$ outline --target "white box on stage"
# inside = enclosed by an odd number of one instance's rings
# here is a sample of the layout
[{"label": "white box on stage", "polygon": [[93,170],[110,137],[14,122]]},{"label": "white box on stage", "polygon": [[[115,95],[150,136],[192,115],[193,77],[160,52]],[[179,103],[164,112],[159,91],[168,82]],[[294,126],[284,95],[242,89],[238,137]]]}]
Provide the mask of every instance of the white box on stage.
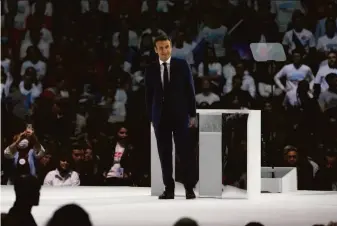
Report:
[{"label": "white box on stage", "polygon": [[297,171],[295,167],[262,167],[261,170],[261,191],[269,192],[274,193],[281,193],[292,192],[297,191]]},{"label": "white box on stage", "polygon": [[[199,115],[199,180],[197,189],[200,197],[222,198],[222,136],[223,114],[248,114],[247,131],[247,197],[250,199],[254,199],[260,196],[261,190],[261,110],[225,110],[221,109],[209,110],[200,110],[196,110]],[[154,129],[151,127],[151,195],[157,196],[163,192],[164,188],[161,168]],[[173,149],[173,160],[175,159],[175,152]],[[173,170],[175,168],[175,161],[173,161]]]}]

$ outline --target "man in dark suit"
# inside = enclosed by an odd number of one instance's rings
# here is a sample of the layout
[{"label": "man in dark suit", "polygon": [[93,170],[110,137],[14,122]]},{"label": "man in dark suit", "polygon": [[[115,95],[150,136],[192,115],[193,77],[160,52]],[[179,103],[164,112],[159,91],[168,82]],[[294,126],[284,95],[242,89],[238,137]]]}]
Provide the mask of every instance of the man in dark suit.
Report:
[{"label": "man in dark suit", "polygon": [[162,168],[163,180],[165,186],[165,190],[163,194],[159,196],[159,199],[174,199],[175,182],[172,176],[173,171],[172,160],[172,132],[174,137],[175,149],[183,167],[183,180],[186,191],[186,199],[194,199],[195,195],[193,191],[194,184],[193,175],[193,163],[195,160],[193,157],[192,146],[189,141],[189,127],[196,127],[196,106],[194,84],[191,72],[189,66],[185,60],[171,58],[171,54],[172,48],[170,39],[166,36],[159,36],[154,40],[155,50],[159,57],[159,59],[147,68],[145,77],[146,97],[147,110],[149,118],[154,129],[157,141],[157,145]]}]

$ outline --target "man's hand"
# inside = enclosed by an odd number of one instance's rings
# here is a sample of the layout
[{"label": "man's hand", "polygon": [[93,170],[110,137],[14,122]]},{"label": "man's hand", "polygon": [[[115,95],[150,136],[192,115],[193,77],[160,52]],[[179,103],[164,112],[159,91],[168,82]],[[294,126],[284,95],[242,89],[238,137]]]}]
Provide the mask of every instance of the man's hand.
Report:
[{"label": "man's hand", "polygon": [[189,120],[189,128],[193,128],[191,127],[196,128],[197,126],[197,121],[196,117],[191,117]]}]

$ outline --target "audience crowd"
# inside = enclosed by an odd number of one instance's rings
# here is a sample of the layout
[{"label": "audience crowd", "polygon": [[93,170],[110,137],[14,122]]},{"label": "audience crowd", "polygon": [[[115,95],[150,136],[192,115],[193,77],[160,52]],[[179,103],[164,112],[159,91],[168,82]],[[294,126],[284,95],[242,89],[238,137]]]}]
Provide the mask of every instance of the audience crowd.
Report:
[{"label": "audience crowd", "polygon": [[[15,177],[27,173],[39,177],[40,184],[53,186],[108,185],[150,186],[150,125],[145,111],[144,84],[145,69],[152,62],[158,60],[153,47],[154,37],[166,33],[172,40],[172,56],[186,60],[190,65],[194,78],[198,109],[260,109],[262,113],[262,166],[292,166],[298,169],[298,188],[306,190],[337,190],[337,17],[337,2],[332,0],[273,1],[267,0],[72,0],[2,0],[1,5],[1,139],[2,147],[1,184],[12,184]],[[245,160],[246,146],[245,126],[240,123],[231,123],[224,137],[224,172],[223,183],[245,188],[245,169],[238,170],[237,163]],[[255,61],[249,43],[281,43],[287,57],[286,61]],[[269,54],[262,49],[257,52],[264,56]]]}]

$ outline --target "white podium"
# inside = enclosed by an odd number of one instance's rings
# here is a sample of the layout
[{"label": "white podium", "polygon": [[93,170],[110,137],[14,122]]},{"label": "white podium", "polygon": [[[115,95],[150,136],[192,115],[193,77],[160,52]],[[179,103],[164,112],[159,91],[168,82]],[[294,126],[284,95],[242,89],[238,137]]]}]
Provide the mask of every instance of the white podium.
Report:
[{"label": "white podium", "polygon": [[[261,175],[262,179],[261,190],[264,191],[274,193],[279,193],[292,192],[297,191],[297,171],[295,167],[262,167],[261,170]],[[273,172],[274,174],[274,179],[272,176]]]},{"label": "white podium", "polygon": [[[199,115],[199,181],[197,186],[197,190],[200,197],[222,198],[222,127],[223,123],[222,114],[248,114],[247,131],[247,197],[250,199],[254,199],[260,196],[261,190],[261,110],[222,110],[196,110]],[[159,157],[156,140],[153,128],[151,128],[151,195],[157,196],[163,192],[164,188]],[[175,167],[175,153],[173,149],[173,165]],[[175,174],[173,172],[173,179]]]}]

